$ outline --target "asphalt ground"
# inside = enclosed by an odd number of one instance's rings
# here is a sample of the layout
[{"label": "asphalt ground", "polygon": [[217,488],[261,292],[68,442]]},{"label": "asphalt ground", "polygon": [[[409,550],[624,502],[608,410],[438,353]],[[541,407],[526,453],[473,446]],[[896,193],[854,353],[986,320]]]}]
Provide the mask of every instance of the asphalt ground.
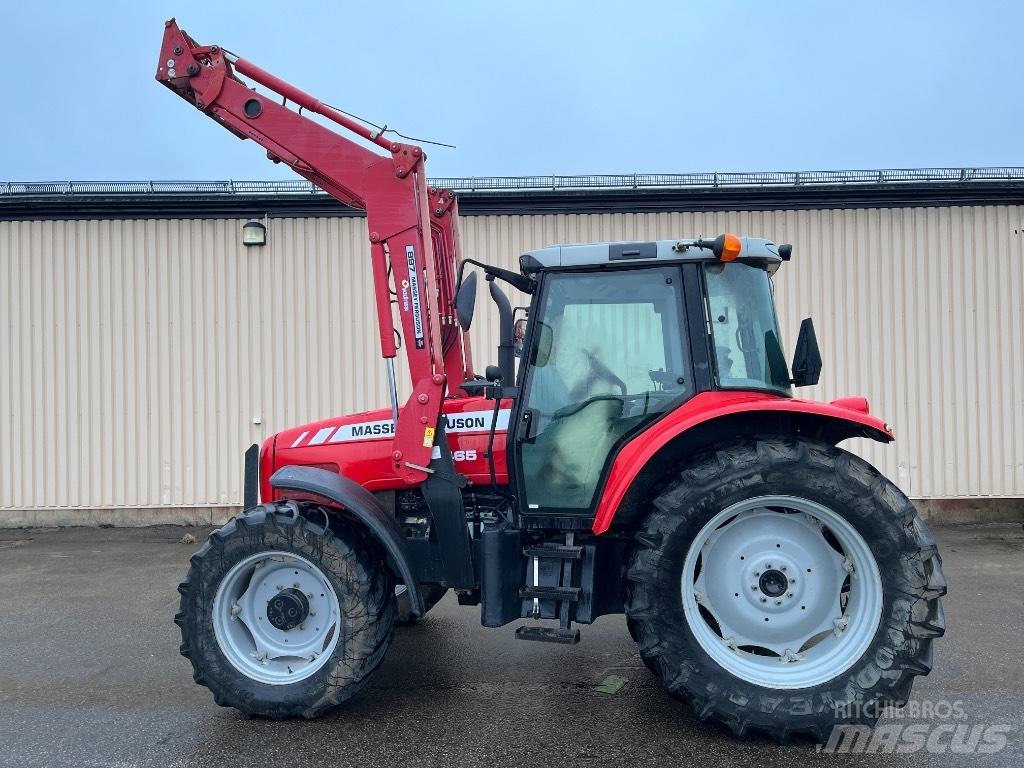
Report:
[{"label": "asphalt ground", "polygon": [[[1015,524],[936,529],[951,590],[946,600],[947,636],[937,644],[934,672],[916,684],[912,700],[919,718],[887,716],[882,723],[896,729],[915,722],[936,739],[932,752],[900,740],[890,754],[824,754],[807,741],[782,747],[762,738],[738,743],[724,729],[698,722],[687,706],[670,698],[641,663],[621,617],[605,617],[582,629],[583,641],[575,648],[514,640],[514,624],[501,629],[482,629],[477,608],[460,607],[450,594],[417,626],[397,629],[391,650],[365,691],[341,709],[317,721],[274,722],[250,719],[215,705],[209,692],[193,683],[189,663],[178,654],[179,634],[172,621],[178,599],[175,588],[196,545],[178,544],[186,528],[0,530],[0,766],[363,766],[644,765],[699,766],[1024,765],[1024,673],[1020,664],[1024,623],[1024,529]],[[1004,732],[1006,745],[993,754],[960,753],[952,753],[953,725]],[[615,694],[600,692],[601,683],[613,674],[627,681]],[[208,531],[191,529],[201,542]]]}]

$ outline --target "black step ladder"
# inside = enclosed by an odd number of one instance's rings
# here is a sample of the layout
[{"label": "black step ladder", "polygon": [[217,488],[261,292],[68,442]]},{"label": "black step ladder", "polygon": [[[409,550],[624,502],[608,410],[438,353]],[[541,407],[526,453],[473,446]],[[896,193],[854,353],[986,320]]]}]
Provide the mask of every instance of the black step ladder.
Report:
[{"label": "black step ladder", "polygon": [[[574,533],[568,532],[565,544],[550,544],[526,547],[522,552],[529,560],[529,578],[533,584],[520,588],[520,598],[533,599],[533,618],[540,619],[540,600],[552,600],[556,602],[559,619],[559,627],[535,626],[521,626],[516,631],[516,639],[565,644],[574,644],[580,641],[580,629],[572,627],[571,617],[573,605],[578,602],[582,591],[578,581],[580,569],[575,564],[582,560],[583,548],[573,544]],[[539,581],[539,565],[541,560],[560,561],[558,586],[540,586]]]}]

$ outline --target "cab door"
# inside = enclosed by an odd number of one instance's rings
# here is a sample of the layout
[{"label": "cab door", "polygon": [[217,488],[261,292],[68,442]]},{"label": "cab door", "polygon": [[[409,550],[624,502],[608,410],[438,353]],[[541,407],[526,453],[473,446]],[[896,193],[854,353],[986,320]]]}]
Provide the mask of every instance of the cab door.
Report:
[{"label": "cab door", "polygon": [[616,270],[549,272],[543,274],[530,329],[525,373],[522,380],[524,394],[516,441],[519,477],[525,499],[523,514],[592,515],[595,495],[615,447],[693,394],[692,369],[688,352],[681,269],[677,266],[653,266]]}]

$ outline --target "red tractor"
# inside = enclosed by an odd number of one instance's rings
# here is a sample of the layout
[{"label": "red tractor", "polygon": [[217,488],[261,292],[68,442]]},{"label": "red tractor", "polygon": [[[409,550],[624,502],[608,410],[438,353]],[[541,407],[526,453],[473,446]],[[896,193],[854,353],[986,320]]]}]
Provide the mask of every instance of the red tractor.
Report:
[{"label": "red tractor", "polygon": [[[873,467],[836,445],[855,436],[889,443],[894,435],[860,397],[825,403],[796,399],[791,387],[816,383],[821,364],[812,324],[804,320],[791,367],[783,356],[770,279],[793,249],[755,237],[558,245],[522,253],[518,273],[460,255],[457,203],[451,191],[427,186],[422,148],[398,142],[216,45],[199,45],[171,20],[166,25],[156,79],[241,138],[247,138],[346,205],[366,210],[381,347],[390,380],[390,407],[295,427],[270,437],[247,463],[246,511],[215,532],[194,556],[180,591],[181,650],[219,704],[268,718],[315,717],[359,692],[384,657],[396,620],[419,618],[450,588],[462,605],[479,605],[483,625],[496,628],[528,617],[517,638],[575,644],[579,628],[603,615],[623,613],[644,662],[671,694],[691,703],[700,717],[724,722],[739,736],[758,730],[783,740],[797,733],[825,739],[835,723],[871,723],[885,706],[906,702],[914,679],[932,668],[932,641],[945,631],[940,599],[946,589],[935,541],[907,498]],[[476,376],[468,336],[480,272],[501,317],[496,364]],[[393,363],[400,344],[408,359],[413,394],[400,404]],[[525,318],[517,321],[501,282],[531,297]],[[332,121],[382,150],[377,152],[327,129],[310,112]],[[241,77],[277,94],[268,98]]]}]

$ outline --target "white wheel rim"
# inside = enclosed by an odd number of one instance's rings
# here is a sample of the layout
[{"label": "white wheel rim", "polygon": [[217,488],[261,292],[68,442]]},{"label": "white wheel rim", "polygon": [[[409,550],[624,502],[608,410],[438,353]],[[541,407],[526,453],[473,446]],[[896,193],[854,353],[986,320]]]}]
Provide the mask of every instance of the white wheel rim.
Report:
[{"label": "white wheel rim", "polygon": [[770,688],[791,689],[811,687],[835,678],[853,666],[869,647],[881,620],[882,588],[878,566],[863,536],[841,516],[816,502],[789,496],[767,496],[742,501],[717,514],[699,531],[686,556],[682,577],[682,601],[691,631],[705,652],[726,671],[745,681]]},{"label": "white wheel rim", "polygon": [[[268,551],[249,556],[232,567],[221,581],[213,602],[213,625],[218,646],[230,664],[249,679],[272,685],[290,684],[309,677],[326,664],[338,644],[341,632],[339,601],[334,588],[321,570],[305,558],[288,552]],[[304,611],[294,618],[304,619],[296,626],[282,629],[271,623],[270,606],[284,591],[302,594]]]}]

